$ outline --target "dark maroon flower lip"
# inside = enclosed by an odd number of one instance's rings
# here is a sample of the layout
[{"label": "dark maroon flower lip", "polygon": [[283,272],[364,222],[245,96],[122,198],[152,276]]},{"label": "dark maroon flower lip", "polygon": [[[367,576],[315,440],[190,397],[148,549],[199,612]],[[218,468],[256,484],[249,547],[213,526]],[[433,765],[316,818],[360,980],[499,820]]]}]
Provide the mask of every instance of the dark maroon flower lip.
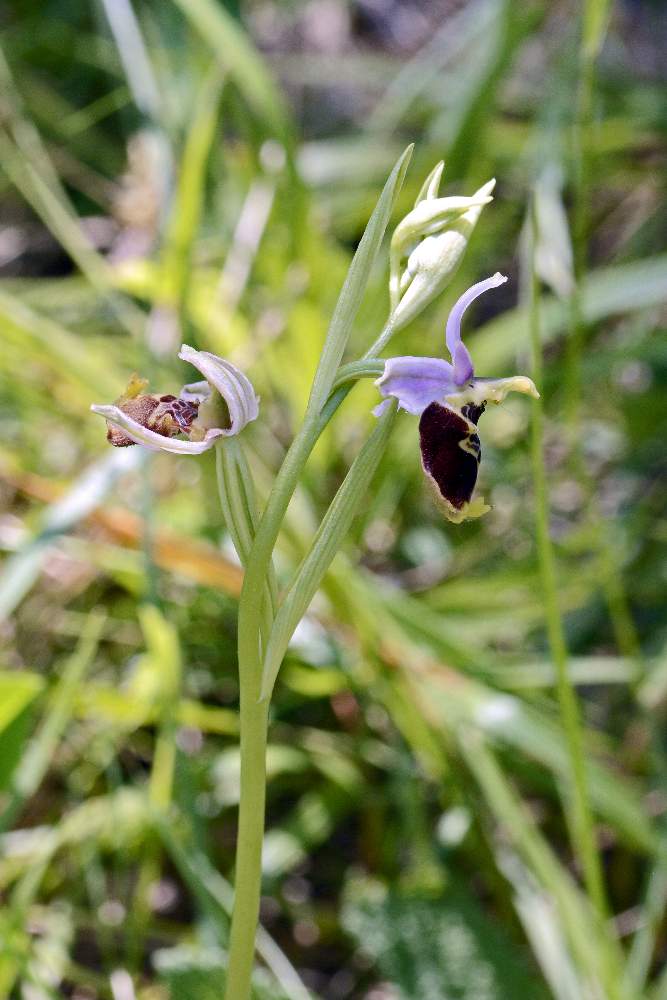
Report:
[{"label": "dark maroon flower lip", "polygon": [[465,407],[467,414],[438,403],[431,403],[422,413],[419,425],[421,458],[424,471],[449,519],[455,521],[480,515],[473,512],[471,502],[477,479],[481,455],[481,446],[475,423],[485,407]]}]

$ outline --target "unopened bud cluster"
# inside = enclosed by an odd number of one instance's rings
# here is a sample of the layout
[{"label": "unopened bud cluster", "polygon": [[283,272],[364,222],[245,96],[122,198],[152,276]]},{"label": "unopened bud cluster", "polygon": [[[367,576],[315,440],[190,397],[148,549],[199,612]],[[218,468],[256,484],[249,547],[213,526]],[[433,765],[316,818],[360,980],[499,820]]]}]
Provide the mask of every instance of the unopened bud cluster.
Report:
[{"label": "unopened bud cluster", "polygon": [[471,196],[438,197],[438,191],[445,163],[440,162],[427,178],[419,194],[414,207],[397,226],[392,238],[390,254],[390,291],[393,331],[404,327],[444,290],[454,276],[484,206],[490,202],[495,180],[490,180]]}]

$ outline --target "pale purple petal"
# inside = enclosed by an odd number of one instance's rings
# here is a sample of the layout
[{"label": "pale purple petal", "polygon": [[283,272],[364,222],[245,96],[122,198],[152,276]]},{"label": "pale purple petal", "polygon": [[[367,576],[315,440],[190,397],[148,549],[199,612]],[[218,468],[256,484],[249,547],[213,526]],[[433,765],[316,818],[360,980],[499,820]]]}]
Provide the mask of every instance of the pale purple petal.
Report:
[{"label": "pale purple petal", "polygon": [[492,276],[471,286],[457,301],[451,311],[446,326],[446,343],[452,357],[454,382],[458,386],[462,385],[471,380],[474,373],[474,369],[471,357],[461,338],[461,323],[464,312],[475,299],[489,289],[497,287],[507,281],[507,277],[497,273]]},{"label": "pale purple petal", "polygon": [[388,359],[385,364],[384,373],[375,383],[383,396],[394,396],[398,401],[399,407],[410,413],[418,415],[433,402],[441,400],[457,388],[454,382],[452,366],[445,359],[436,358],[404,356]]},{"label": "pale purple petal", "polygon": [[190,346],[183,344],[178,356],[199,370],[211,387],[223,397],[229,412],[230,426],[220,433],[226,436],[236,435],[251,421],[258,417],[258,399],[248,378],[232,364],[209,352],[195,350]]},{"label": "pale purple petal", "polygon": [[199,454],[210,449],[218,438],[227,433],[221,429],[211,429],[207,431],[203,440],[197,442],[163,436],[145,427],[123,412],[117,405],[92,405],[91,410],[122,430],[131,440],[154,451],[165,451],[178,454]]}]

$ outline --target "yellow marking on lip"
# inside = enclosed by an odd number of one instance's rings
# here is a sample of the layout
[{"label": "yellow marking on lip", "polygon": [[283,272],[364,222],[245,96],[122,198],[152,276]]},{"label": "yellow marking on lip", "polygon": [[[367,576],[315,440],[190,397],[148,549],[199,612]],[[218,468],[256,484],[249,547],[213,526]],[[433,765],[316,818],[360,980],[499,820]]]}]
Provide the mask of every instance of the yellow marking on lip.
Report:
[{"label": "yellow marking on lip", "polygon": [[475,446],[472,442],[470,436],[464,438],[458,443],[460,448],[465,452],[473,456],[479,463],[480,453],[480,445],[478,442]]}]

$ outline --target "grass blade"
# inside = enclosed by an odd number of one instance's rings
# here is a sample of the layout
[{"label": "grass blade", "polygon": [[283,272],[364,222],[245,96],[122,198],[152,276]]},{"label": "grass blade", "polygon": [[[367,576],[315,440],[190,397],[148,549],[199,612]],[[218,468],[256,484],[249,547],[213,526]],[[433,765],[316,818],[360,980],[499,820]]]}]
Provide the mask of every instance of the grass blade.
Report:
[{"label": "grass blade", "polygon": [[7,829],[14,821],[26,800],[36,792],[49,767],[58,744],[72,715],[79,686],[96,653],[106,616],[98,613],[91,613],[88,618],[78,646],[63,668],[43,722],[38,732],[18,766],[13,776],[11,799],[0,818],[0,829]]},{"label": "grass blade", "polygon": [[221,66],[227,70],[255,111],[261,115],[270,131],[278,134],[287,142],[291,130],[287,108],[261,57],[238,22],[224,6],[211,0],[173,0],[177,6],[218,56]]},{"label": "grass blade", "polygon": [[204,200],[207,164],[216,133],[220,100],[223,84],[223,77],[218,67],[214,66],[205,77],[196,94],[195,109],[180,163],[180,175],[165,239],[158,294],[158,305],[180,309],[187,291],[192,246],[199,226]]},{"label": "grass blade", "polygon": [[[159,835],[176,868],[203,910],[215,923],[223,925],[225,937],[233,905],[234,893],[232,887],[214,868],[206,856],[191,843],[185,844],[182,837],[175,833],[172,824],[167,823],[161,815],[155,821]],[[270,935],[260,926],[257,933],[257,951],[282,987],[293,1000],[311,1000],[311,995],[304,985],[297,971]]]},{"label": "grass blade", "polygon": [[461,730],[457,733],[460,748],[469,767],[482,788],[488,803],[532,871],[551,894],[569,938],[571,950],[587,974],[602,987],[602,993],[611,1000],[630,1000],[634,995],[621,984],[621,956],[617,944],[606,932],[602,923],[573,883],[572,879],[555,856],[504,775],[494,756],[479,735],[471,730],[465,732]]}]

